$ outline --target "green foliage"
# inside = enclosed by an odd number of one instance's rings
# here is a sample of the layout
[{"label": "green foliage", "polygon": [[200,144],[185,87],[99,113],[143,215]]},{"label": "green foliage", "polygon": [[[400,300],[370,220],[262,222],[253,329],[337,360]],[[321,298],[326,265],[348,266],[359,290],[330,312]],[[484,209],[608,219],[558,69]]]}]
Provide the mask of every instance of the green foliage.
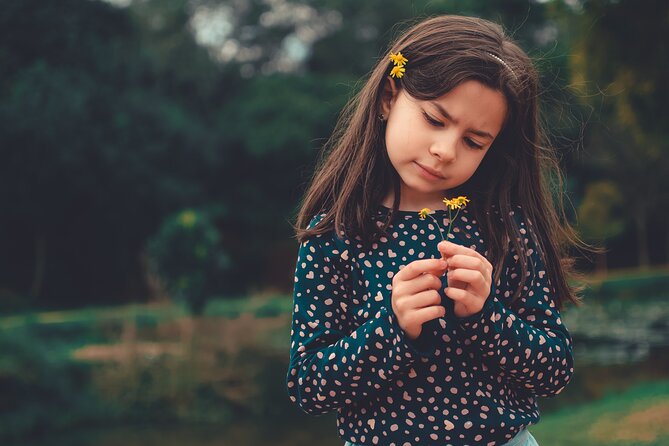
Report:
[{"label": "green foliage", "polygon": [[669,432],[666,427],[666,415],[669,408],[669,381],[660,381],[640,385],[621,393],[612,393],[602,400],[577,407],[569,407],[559,412],[543,417],[540,423],[535,426],[531,426],[530,430],[540,444],[556,446],[579,446],[583,445],[596,446],[634,446],[638,445],[657,446],[666,445],[669,440]]},{"label": "green foliage", "polygon": [[0,425],[0,440],[5,440],[31,433],[40,433],[91,420],[109,419],[114,416],[114,409],[103,404],[91,390],[87,365],[72,362],[68,356],[67,343],[52,334],[43,338],[33,333],[27,327],[19,330],[0,331],[0,348],[3,352],[0,362],[0,414],[2,414]]},{"label": "green foliage", "polygon": [[147,253],[152,270],[160,277],[168,292],[176,298],[184,300],[194,314],[201,314],[208,299],[220,290],[217,280],[230,264],[230,259],[222,249],[220,235],[208,216],[205,212],[188,209],[167,218],[157,233],[147,241]]},{"label": "green foliage", "polygon": [[584,293],[585,299],[594,298],[602,300],[625,298],[634,298],[640,296],[647,298],[665,297],[669,286],[669,273],[665,270],[659,270],[643,274],[635,273],[602,279],[595,279],[588,281],[588,285]]},{"label": "green foliage", "polygon": [[[205,82],[193,72],[184,72],[157,63],[162,56],[153,52],[143,24],[134,22],[127,12],[98,1],[67,0],[51,4],[30,0],[7,2],[0,13],[0,59],[3,73],[0,83],[0,206],[8,211],[0,222],[0,243],[11,248],[0,253],[0,283],[22,295],[32,290],[46,302],[84,301],[92,295],[101,300],[117,300],[121,294],[136,300],[147,294],[136,258],[143,244],[165,216],[185,206],[207,201],[206,181],[213,176],[219,159],[217,141],[199,110],[211,108],[217,83]],[[199,49],[187,34],[181,35],[181,55],[198,61],[206,79],[219,72],[210,60],[205,70]],[[38,240],[45,239],[42,266],[32,257]],[[41,267],[44,271],[43,287],[38,286]],[[182,59],[181,66],[193,65]]]},{"label": "green foliage", "polygon": [[[631,211],[620,215],[655,213],[637,225],[639,234],[654,221],[666,221],[666,158],[666,64],[666,14],[655,13],[663,6],[655,0],[640,8],[633,1],[584,1],[581,8],[562,2],[456,0],[420,1],[291,0],[279,11],[276,3],[252,1],[232,7],[225,1],[146,0],[121,9],[100,1],[63,0],[53,4],[34,0],[10,0],[0,10],[0,205],[5,211],[0,228],[0,296],[28,296],[27,301],[53,307],[95,302],[143,301],[148,293],[139,254],[167,216],[187,207],[210,208],[214,202],[234,211],[215,221],[222,236],[221,244],[231,261],[221,293],[231,295],[265,287],[290,289],[290,272],[268,275],[274,265],[293,261],[276,242],[289,240],[292,234],[289,222],[312,173],[319,149],[331,133],[340,109],[359,87],[392,38],[418,18],[441,13],[469,14],[499,21],[536,60],[544,84],[542,116],[569,171],[577,203],[590,181],[614,180]],[[193,36],[192,13],[200,6],[223,7],[228,13],[229,43],[245,50],[221,64],[214,58],[221,54],[198,45]],[[294,65],[282,65],[291,43],[304,34],[313,38]],[[609,257],[612,266],[627,260],[634,238],[622,233],[620,248]],[[584,143],[590,156],[579,160],[570,147],[581,142],[584,122],[599,123],[586,131]],[[589,96],[594,90],[579,90],[580,85],[602,88],[606,96]],[[612,240],[616,231],[606,230]]]},{"label": "green foliage", "polygon": [[666,173],[669,169],[669,138],[666,123],[669,119],[669,112],[664,105],[669,101],[669,62],[667,58],[669,35],[669,3],[661,0],[649,0],[641,2],[630,0],[613,1],[590,0],[582,2],[582,7],[572,15],[567,34],[571,40],[571,54],[569,60],[572,90],[582,103],[590,107],[596,115],[588,129],[587,140],[588,157],[584,161],[585,168],[615,183],[622,196],[627,212],[621,215],[627,216],[635,232],[639,263],[646,265],[650,262],[648,252],[652,247],[654,239],[646,233],[650,218],[659,218],[665,227],[669,217],[669,177]]},{"label": "green foliage", "polygon": [[622,195],[617,188],[616,184],[610,181],[601,181],[588,184],[585,195],[578,209],[578,215],[579,223],[578,228],[583,237],[590,240],[601,241],[618,235],[623,232],[625,219],[623,217],[624,212]]},{"label": "green foliage", "polygon": [[374,0],[361,2],[354,0],[324,0],[317,3],[318,9],[335,11],[342,15],[341,27],[316,43],[308,61],[310,71],[318,73],[354,73],[360,76],[368,72],[378,59],[387,57],[383,53],[390,42],[402,31],[420,19],[437,14],[457,14],[472,15],[501,22],[530,52],[553,43],[540,41],[535,36],[546,24],[545,5],[524,0],[487,1],[481,0],[418,0],[409,2],[401,0]]}]

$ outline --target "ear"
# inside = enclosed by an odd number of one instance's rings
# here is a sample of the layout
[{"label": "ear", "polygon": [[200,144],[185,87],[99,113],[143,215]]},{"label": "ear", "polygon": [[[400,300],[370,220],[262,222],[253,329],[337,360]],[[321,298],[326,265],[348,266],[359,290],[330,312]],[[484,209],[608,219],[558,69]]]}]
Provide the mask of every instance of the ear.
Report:
[{"label": "ear", "polygon": [[396,86],[395,81],[391,76],[387,76],[384,86],[382,94],[381,103],[381,113],[388,118],[390,111],[398,96],[400,89]]}]

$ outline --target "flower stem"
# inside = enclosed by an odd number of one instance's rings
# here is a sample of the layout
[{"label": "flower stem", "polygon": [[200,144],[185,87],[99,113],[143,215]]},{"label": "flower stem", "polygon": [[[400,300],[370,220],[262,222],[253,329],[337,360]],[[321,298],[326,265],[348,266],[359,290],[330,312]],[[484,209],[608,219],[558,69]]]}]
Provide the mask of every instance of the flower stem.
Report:
[{"label": "flower stem", "polygon": [[453,222],[458,215],[460,210],[460,208],[459,207],[454,217],[451,214],[451,210],[450,208],[448,209],[449,213],[449,226],[447,236],[451,233],[451,229]]},{"label": "flower stem", "polygon": [[428,215],[435,223],[437,226],[439,230],[439,233],[442,239],[442,241],[445,241],[443,234],[443,231],[441,227],[437,221],[432,215]]}]

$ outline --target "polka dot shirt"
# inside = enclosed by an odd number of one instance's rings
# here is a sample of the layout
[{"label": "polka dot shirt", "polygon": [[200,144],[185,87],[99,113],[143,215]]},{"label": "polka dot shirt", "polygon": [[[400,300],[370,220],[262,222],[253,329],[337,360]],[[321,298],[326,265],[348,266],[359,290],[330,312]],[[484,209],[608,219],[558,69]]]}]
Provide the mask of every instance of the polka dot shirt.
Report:
[{"label": "polka dot shirt", "polygon": [[[436,247],[441,238],[433,220],[420,218],[417,212],[399,211],[384,236],[366,252],[358,238],[334,237],[334,231],[311,238],[300,245],[295,272],[289,370],[286,377],[288,395],[306,414],[319,415],[336,411],[339,438],[360,445],[485,445],[492,446],[504,444],[523,428],[539,421],[537,398],[556,395],[566,386],[573,374],[572,339],[561,319],[555,301],[555,293],[537,248],[528,233],[533,227],[522,217],[522,209],[518,206],[511,212],[524,236],[521,245],[529,259],[527,276],[522,280],[522,297],[512,304],[511,297],[521,281],[518,255],[512,248],[504,263],[502,278],[493,284],[490,295],[480,313],[463,318],[453,315],[453,302],[440,291],[447,315],[424,323],[420,337],[411,341],[399,325],[391,305],[392,276],[403,266],[417,259],[442,257]],[[476,221],[464,207],[452,224],[450,241],[470,247],[485,256],[487,252]],[[433,215],[445,231],[449,227],[448,210],[437,210]],[[381,206],[374,217],[378,223],[390,210]],[[323,214],[314,217],[308,227],[313,227],[323,218]]]}]

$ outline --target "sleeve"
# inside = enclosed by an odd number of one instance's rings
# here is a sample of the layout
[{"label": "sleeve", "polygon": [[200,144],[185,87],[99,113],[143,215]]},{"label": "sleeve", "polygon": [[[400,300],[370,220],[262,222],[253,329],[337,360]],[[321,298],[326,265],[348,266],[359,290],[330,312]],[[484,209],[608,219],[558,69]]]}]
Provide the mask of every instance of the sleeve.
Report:
[{"label": "sleeve", "polygon": [[[556,305],[555,290],[552,285],[540,252],[530,233],[532,226],[521,217],[518,217],[520,233],[526,236],[521,242],[528,260],[527,276],[523,281],[521,297],[514,303],[507,304],[520,282],[520,266],[517,254],[512,247],[504,263],[504,269],[499,282],[493,289],[482,310],[476,314],[459,320],[459,324],[465,335],[465,342],[476,345],[488,360],[495,363],[509,378],[539,397],[550,397],[558,394],[566,387],[573,374],[573,349],[571,336],[563,323]],[[515,213],[523,214],[519,206]]]},{"label": "sleeve", "polygon": [[393,311],[383,306],[364,323],[356,328],[352,327],[348,306],[351,299],[347,280],[351,276],[342,259],[347,253],[333,249],[333,243],[322,242],[325,237],[315,236],[300,244],[295,274],[290,351],[290,363],[286,379],[287,390],[291,401],[298,404],[302,411],[311,415],[320,415],[333,411],[358,399],[366,397],[380,389],[399,374],[408,373],[411,365],[422,356],[431,356],[435,351],[427,346],[424,351],[420,342],[412,343],[399,325]]}]

